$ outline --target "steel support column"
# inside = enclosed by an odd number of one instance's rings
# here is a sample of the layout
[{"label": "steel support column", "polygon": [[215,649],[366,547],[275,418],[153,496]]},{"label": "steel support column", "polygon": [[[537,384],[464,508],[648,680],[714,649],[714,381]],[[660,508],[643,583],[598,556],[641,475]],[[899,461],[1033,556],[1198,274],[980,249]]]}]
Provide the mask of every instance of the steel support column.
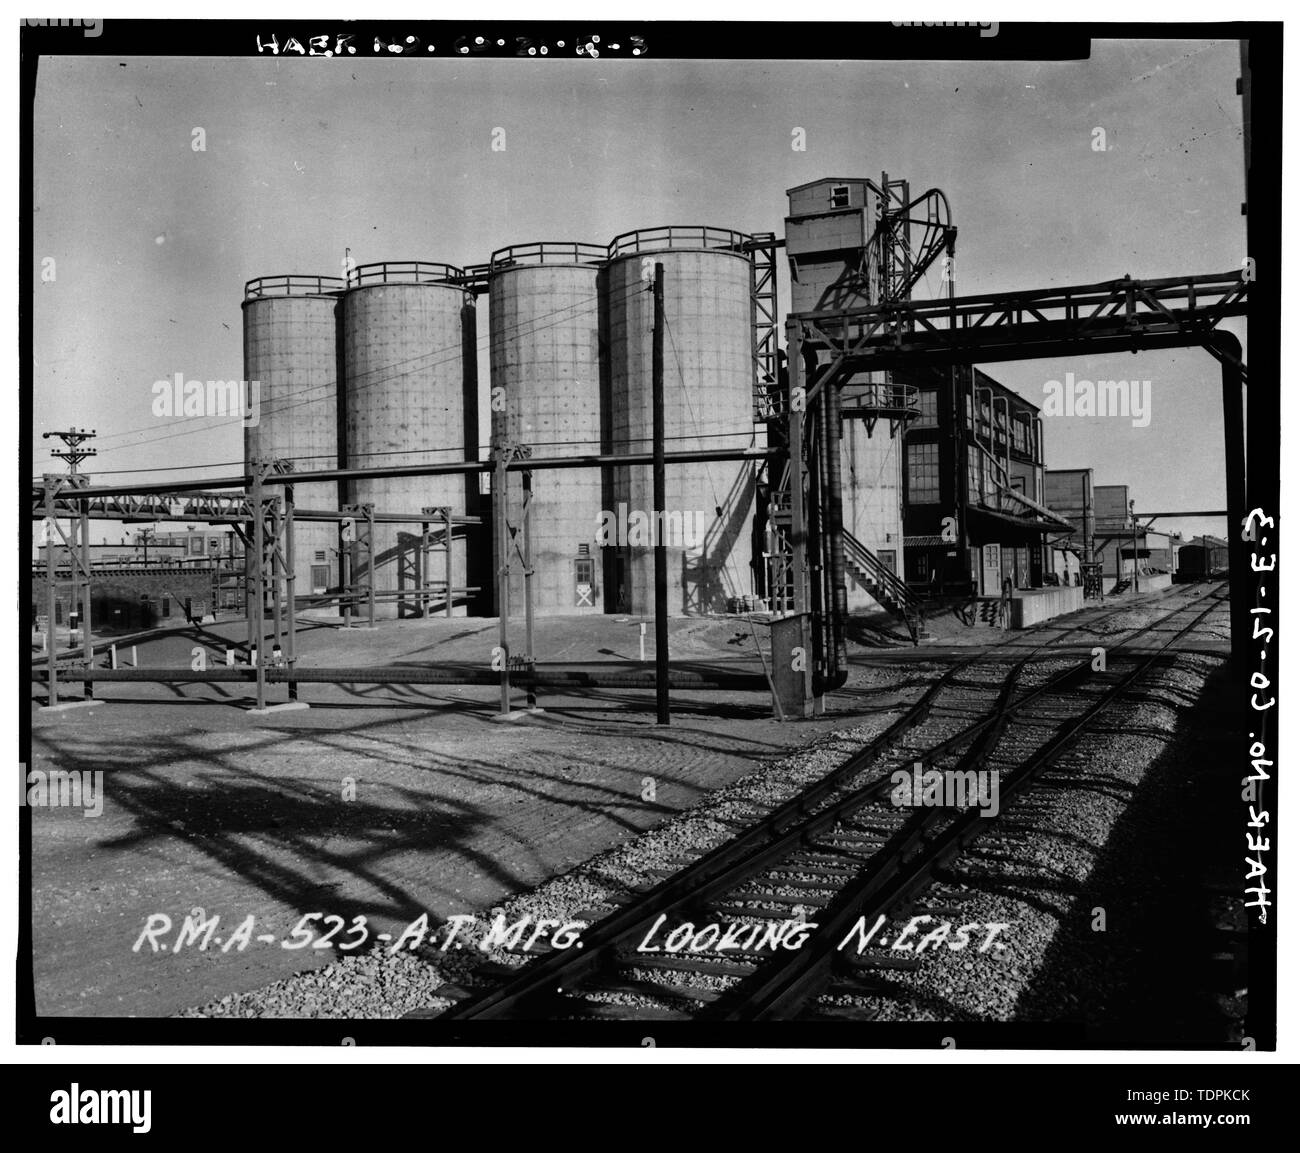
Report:
[{"label": "steel support column", "polygon": [[46,557],[46,600],[47,608],[46,645],[48,668],[47,688],[48,692],[47,705],[52,707],[58,704],[57,664],[56,651],[57,646],[55,625],[57,596],[56,589],[55,539],[58,535],[56,517],[56,497],[58,481],[47,475],[44,484],[45,501]]},{"label": "steel support column", "polygon": [[295,523],[295,486],[287,485],[284,490],[283,501],[284,548],[287,590],[285,598],[288,616],[288,628],[286,638],[285,658],[289,675],[288,694],[290,700],[298,700],[298,685],[294,675],[296,656],[296,572]]},{"label": "steel support column", "polygon": [[1246,624],[1253,619],[1250,614],[1253,594],[1253,583],[1250,576],[1250,544],[1241,537],[1247,506],[1241,358],[1241,346],[1234,334],[1217,329],[1213,336],[1215,346],[1220,353],[1224,434],[1227,517],[1227,537],[1229,544],[1230,602],[1232,616],[1231,639],[1231,659],[1239,675],[1243,675],[1249,664],[1250,638],[1245,631]]},{"label": "steel support column", "polygon": [[[507,516],[508,494],[508,470],[509,450],[505,444],[499,442],[495,447],[492,502],[493,531],[497,561],[496,584],[496,595],[498,615],[498,658],[500,662],[500,697],[499,712],[503,715],[510,713],[510,661],[508,631],[508,621],[510,609],[510,542]],[[449,585],[446,596],[452,595]]]}]

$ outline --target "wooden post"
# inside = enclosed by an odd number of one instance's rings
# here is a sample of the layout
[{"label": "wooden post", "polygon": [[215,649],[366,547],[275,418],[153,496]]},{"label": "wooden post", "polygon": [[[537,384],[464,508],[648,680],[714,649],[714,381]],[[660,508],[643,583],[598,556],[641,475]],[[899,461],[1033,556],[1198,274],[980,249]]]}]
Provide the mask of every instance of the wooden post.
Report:
[{"label": "wooden post", "polygon": [[657,723],[663,725],[671,723],[668,684],[668,635],[667,556],[663,527],[666,498],[664,388],[664,266],[657,262],[655,268],[653,295],[652,383],[653,409],[653,503],[652,522],[655,534],[654,555],[656,655],[656,691]]}]

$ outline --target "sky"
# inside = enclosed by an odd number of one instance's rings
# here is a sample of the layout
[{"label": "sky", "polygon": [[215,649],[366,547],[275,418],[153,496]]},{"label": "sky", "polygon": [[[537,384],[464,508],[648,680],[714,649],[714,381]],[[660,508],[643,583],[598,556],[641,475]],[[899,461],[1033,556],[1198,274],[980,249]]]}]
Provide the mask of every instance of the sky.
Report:
[{"label": "sky", "polygon": [[[496,248],[543,239],[607,243],[617,232],[672,223],[782,233],[787,188],[826,176],[909,178],[914,193],[936,186],[947,194],[958,230],[955,288],[959,295],[1236,270],[1246,254],[1237,41],[1095,41],[1090,61],[1057,63],[806,62],[629,60],[41,58],[35,108],[34,459],[37,471],[62,471],[40,433],[72,425],[98,430],[98,457],[84,468],[105,481],[223,476],[240,471],[239,423],[216,418],[180,422],[152,415],[153,383],[161,379],[237,379],[243,376],[240,302],[247,279],[289,272],[339,276],[346,249],[357,263],[400,259],[482,264]],[[1224,507],[1219,365],[1200,349],[990,365],[986,371],[1041,406],[1049,379],[1149,379],[1152,420],[1142,428],[1119,416],[1045,420],[1048,467],[1093,467],[1095,483],[1128,483],[1140,511]],[[480,298],[481,387],[486,391],[487,298]],[[1161,527],[1224,534],[1220,521],[1163,522]],[[940,295],[937,271],[914,294]],[[791,148],[795,128],[803,129],[806,150]],[[1105,130],[1106,152],[1093,149],[1097,127]],[[1226,323],[1244,341],[1244,322]],[[206,150],[191,147],[201,127]]]}]

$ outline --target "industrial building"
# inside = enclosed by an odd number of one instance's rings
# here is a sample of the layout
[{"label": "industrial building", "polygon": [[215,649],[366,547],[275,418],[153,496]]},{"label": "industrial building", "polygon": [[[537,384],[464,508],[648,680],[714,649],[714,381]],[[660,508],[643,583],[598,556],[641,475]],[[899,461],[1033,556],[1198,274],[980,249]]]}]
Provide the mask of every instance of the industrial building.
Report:
[{"label": "industrial building", "polygon": [[1100,564],[1106,587],[1126,588],[1136,571],[1139,575],[1173,573],[1177,566],[1177,551],[1183,542],[1178,535],[1156,530],[1142,524],[1136,515],[1128,486],[1123,484],[1095,486],[1096,530],[1092,558]]},{"label": "industrial building", "polygon": [[1044,501],[1050,509],[1072,523],[1074,529],[1052,536],[1051,543],[1050,571],[1055,575],[1058,583],[1065,585],[1081,584],[1082,578],[1082,565],[1091,562],[1096,531],[1092,468],[1074,469],[1047,469],[1044,473]]},{"label": "industrial building", "polygon": [[914,374],[909,381],[919,392],[921,414],[905,432],[905,571],[908,584],[934,593],[967,593],[998,596],[1008,580],[1016,590],[1043,587],[1045,544],[1053,535],[1072,530],[1074,524],[1045,505],[1042,423],[1039,409],[977,368],[959,370],[932,369]]},{"label": "industrial building", "polygon": [[[262,419],[246,432],[246,464],[276,460],[295,471],[452,463],[480,459],[476,363],[479,297],[486,296],[490,379],[490,474],[501,459],[601,456],[600,465],[484,476],[474,472],[295,486],[294,598],[298,605],[369,599],[379,614],[507,613],[651,613],[656,531],[668,546],[668,612],[679,616],[785,604],[791,524],[777,493],[786,482],[755,460],[685,462],[667,470],[664,509],[654,509],[649,464],[618,466],[617,457],[652,450],[653,268],[664,266],[664,443],[672,451],[761,449],[782,443],[786,417],[772,406],[787,384],[778,362],[774,251],[784,245],[791,275],[790,313],[805,321],[908,296],[918,276],[908,214],[922,204],[925,246],[952,241],[946,201],[936,189],[912,200],[905,180],[862,178],[824,178],[789,189],[784,239],[705,225],[632,230],[609,242],[537,242],[500,248],[482,265],[389,262],[352,267],[345,279],[283,275],[249,281],[244,300],[246,379],[261,381]],[[1077,527],[1045,502],[1041,420],[1037,408],[977,369],[920,368],[903,374],[859,372],[839,386],[839,492],[850,608],[902,607],[919,593],[992,595],[1056,583],[1049,540]],[[804,337],[801,370],[814,376],[833,359],[826,346]],[[492,532],[493,514],[505,517],[505,532]]]},{"label": "industrial building", "polygon": [[1181,534],[1156,529],[1135,518],[1127,484],[1093,485],[1093,469],[1048,470],[1045,475],[1046,503],[1053,511],[1076,525],[1073,532],[1060,534],[1052,539],[1052,566],[1063,583],[1072,583],[1081,564],[1095,564],[1106,587],[1113,591],[1129,587],[1135,568],[1139,576],[1171,574],[1177,570],[1178,550],[1182,543]]}]

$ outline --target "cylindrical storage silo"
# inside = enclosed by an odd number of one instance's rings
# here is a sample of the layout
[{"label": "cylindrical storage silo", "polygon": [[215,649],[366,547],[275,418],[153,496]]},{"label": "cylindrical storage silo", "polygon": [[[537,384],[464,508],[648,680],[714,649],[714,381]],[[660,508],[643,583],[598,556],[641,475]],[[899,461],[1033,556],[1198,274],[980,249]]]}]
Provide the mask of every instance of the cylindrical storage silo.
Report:
[{"label": "cylindrical storage silo", "polygon": [[[285,275],[255,279],[247,283],[243,305],[244,375],[248,391],[244,436],[246,469],[257,459],[288,459],[296,472],[339,468],[338,410],[339,346],[337,317],[343,281],[332,277]],[[300,607],[312,598],[338,589],[340,578],[335,524],[297,518],[294,527],[294,597]],[[294,486],[295,510],[338,510],[339,487],[332,483]]]},{"label": "cylindrical storage silo", "polygon": [[[417,262],[360,265],[350,271],[343,301],[345,449],[349,469],[457,462],[477,456],[477,399],[474,306],[473,296],[454,281],[464,273],[452,266]],[[422,517],[427,509],[450,508],[455,516],[477,515],[478,476],[457,473],[436,476],[353,480],[348,483],[348,504],[373,506],[375,514],[414,518],[402,522],[377,520],[370,549],[356,547],[352,584],[363,589],[373,580],[379,616],[409,616],[442,610],[445,603],[447,546],[437,513],[429,513],[430,535],[422,541]],[[453,602],[461,612],[466,601],[467,562],[465,529],[459,528],[450,543]],[[359,514],[355,531],[360,542],[366,529]]]},{"label": "cylindrical storage silo", "polygon": [[[490,266],[490,355],[492,398],[492,443],[528,447],[534,456],[592,456],[603,450],[598,276],[607,254],[604,246],[571,242],[547,242],[509,247],[493,254]],[[528,539],[535,613],[598,612],[603,608],[604,587],[595,535],[604,501],[600,469],[551,469],[532,472],[528,519]],[[507,519],[513,529],[523,528],[523,476],[512,472],[508,486]],[[514,617],[523,614],[525,593],[521,558],[512,555],[509,610]],[[522,549],[522,532],[514,536]]]},{"label": "cylindrical storage silo", "polygon": [[[624,234],[610,244],[606,285],[609,328],[610,450],[616,454],[653,451],[652,365],[654,264],[664,265],[664,400],[666,451],[754,447],[754,339],[750,263],[743,234],[715,228],[673,226]],[[654,608],[654,542],[661,531],[668,548],[668,602],[671,615],[724,612],[753,591],[751,534],[755,481],[753,461],[725,461],[667,465],[665,509],[654,509],[652,468],[648,465],[615,469],[607,534],[614,562],[606,570],[611,587],[607,602],[613,610],[649,614]]]}]

